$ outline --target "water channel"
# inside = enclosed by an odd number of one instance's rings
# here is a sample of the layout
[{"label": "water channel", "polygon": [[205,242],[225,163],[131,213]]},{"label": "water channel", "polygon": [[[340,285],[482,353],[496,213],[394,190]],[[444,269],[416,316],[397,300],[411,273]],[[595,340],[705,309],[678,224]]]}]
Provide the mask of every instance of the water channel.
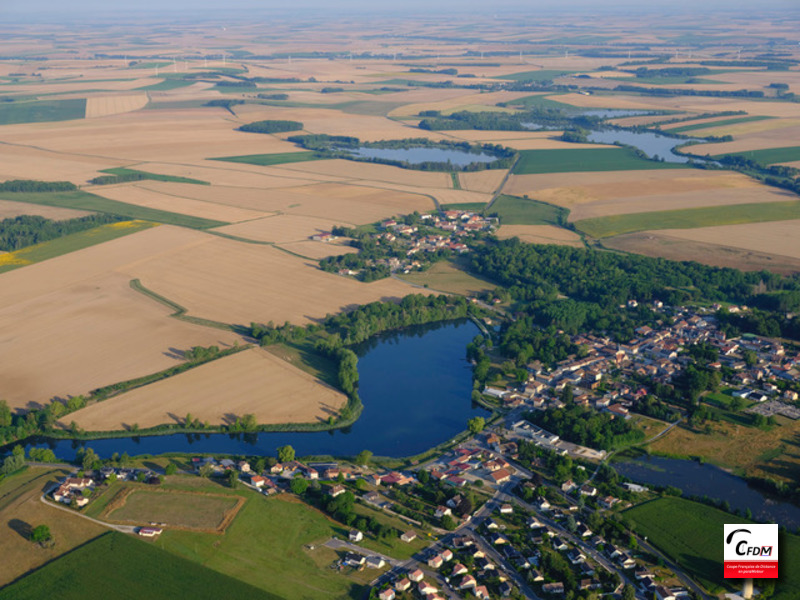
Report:
[{"label": "water channel", "polygon": [[756,520],[781,524],[792,530],[800,527],[800,507],[790,503],[770,498],[760,491],[749,486],[745,480],[710,464],[687,460],[655,456],[648,456],[632,460],[614,462],[613,466],[616,471],[632,480],[645,485],[672,486],[681,489],[686,496],[701,496],[727,501],[732,508],[743,512],[749,508]]},{"label": "water channel", "polygon": [[400,457],[418,454],[445,441],[465,429],[467,420],[474,416],[489,416],[489,411],[471,404],[472,379],[470,366],[465,357],[466,346],[480,330],[470,320],[413,327],[377,336],[353,349],[359,354],[359,391],[364,407],[361,416],[351,427],[341,430],[303,433],[289,432],[249,434],[177,434],[77,441],[69,440],[36,440],[28,446],[50,447],[60,459],[72,460],[80,446],[92,447],[102,459],[116,453],[133,455],[175,452],[262,455],[274,455],[277,447],[290,443],[299,455],[321,455],[352,456],[365,449],[372,451],[375,455]]}]

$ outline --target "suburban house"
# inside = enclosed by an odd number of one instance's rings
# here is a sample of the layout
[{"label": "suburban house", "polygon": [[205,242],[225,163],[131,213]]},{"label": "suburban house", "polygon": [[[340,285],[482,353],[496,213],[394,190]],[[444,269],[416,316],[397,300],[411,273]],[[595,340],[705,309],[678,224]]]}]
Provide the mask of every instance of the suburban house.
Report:
[{"label": "suburban house", "polygon": [[363,534],[361,531],[357,530],[351,530],[348,536],[350,541],[353,542],[359,542],[363,540]]}]

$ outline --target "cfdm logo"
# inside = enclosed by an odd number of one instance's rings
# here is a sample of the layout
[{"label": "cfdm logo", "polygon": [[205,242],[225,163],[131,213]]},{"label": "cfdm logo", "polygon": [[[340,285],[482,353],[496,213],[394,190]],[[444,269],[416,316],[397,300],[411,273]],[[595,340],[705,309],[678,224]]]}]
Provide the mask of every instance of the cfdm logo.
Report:
[{"label": "cfdm logo", "polygon": [[778,578],[778,524],[765,525],[761,524],[724,524],[724,578]]}]

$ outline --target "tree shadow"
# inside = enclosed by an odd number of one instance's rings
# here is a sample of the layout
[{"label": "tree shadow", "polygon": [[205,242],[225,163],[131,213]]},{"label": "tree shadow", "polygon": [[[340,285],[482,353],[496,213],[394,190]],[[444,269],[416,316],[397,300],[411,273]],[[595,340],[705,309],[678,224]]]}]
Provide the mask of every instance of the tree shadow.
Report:
[{"label": "tree shadow", "polygon": [[33,528],[30,524],[19,519],[11,519],[8,523],[9,528],[17,533],[22,537],[27,540],[29,540],[33,530]]}]

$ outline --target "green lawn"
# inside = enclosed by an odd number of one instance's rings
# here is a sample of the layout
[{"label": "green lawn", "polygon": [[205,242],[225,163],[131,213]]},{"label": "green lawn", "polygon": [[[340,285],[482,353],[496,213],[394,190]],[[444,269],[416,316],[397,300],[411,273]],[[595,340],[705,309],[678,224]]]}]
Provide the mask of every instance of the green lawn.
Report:
[{"label": "green lawn", "polygon": [[151,173],[135,169],[126,168],[120,167],[101,170],[101,172],[119,176],[135,174],[143,175],[146,179],[150,180],[170,182],[195,184],[200,185],[210,185],[210,183],[206,181],[189,178]]},{"label": "green lawn", "polygon": [[1,273],[46,260],[134,233],[154,226],[153,222],[139,221],[125,221],[104,225],[31,246],[6,254],[0,255],[0,273]]},{"label": "green lawn", "polygon": [[[779,163],[796,161],[800,160],[800,146],[773,148],[758,150],[754,150],[727,154],[730,156],[740,156],[765,165],[769,165]],[[717,159],[727,155],[722,154],[711,157]]]},{"label": "green lawn", "polygon": [[[722,576],[723,538],[723,525],[753,522],[706,505],[675,497],[666,497],[647,502],[625,511],[624,515],[635,524],[637,532],[676,562],[710,591],[718,592],[725,583]],[[778,600],[788,600],[800,597],[800,537],[782,532],[779,552],[781,577],[778,581],[774,598]],[[740,581],[734,580],[734,586],[738,587]]]},{"label": "green lawn", "polygon": [[512,172],[518,175],[563,172],[615,171],[661,169],[688,168],[684,163],[676,163],[652,161],[639,157],[629,148],[572,148],[553,150],[526,150],[520,152],[520,157]]},{"label": "green lawn", "polygon": [[211,160],[250,164],[263,166],[320,160],[320,159],[313,151],[301,151],[299,152],[249,155],[213,158]]},{"label": "green lawn", "polygon": [[489,209],[490,214],[498,213],[501,225],[555,225],[559,226],[567,220],[569,210],[564,208],[530,199],[527,199],[509,195],[501,195],[494,202]]},{"label": "green lawn", "polygon": [[720,120],[718,121],[701,123],[672,128],[664,129],[672,133],[682,133],[696,130],[709,129],[717,127],[734,125],[744,123],[765,120],[774,118],[775,117],[763,116],[749,116],[745,117],[741,117]]},{"label": "green lawn", "polygon": [[536,82],[550,80],[565,75],[573,73],[575,71],[553,70],[538,70],[536,71],[528,71],[511,74],[497,77],[497,79],[508,80],[522,82]]},{"label": "green lawn", "polygon": [[155,544],[160,547],[212,569],[291,600],[300,598],[309,600],[339,598],[364,598],[364,589],[316,560],[315,552],[304,548],[309,544],[323,542],[334,535],[341,537],[346,535],[346,528],[333,523],[318,511],[301,502],[279,497],[271,498],[248,493],[249,499],[224,535],[172,530],[167,530]]},{"label": "green lawn", "polygon": [[108,199],[81,191],[75,192],[15,193],[11,195],[0,195],[0,199],[6,199],[34,204],[53,206],[113,214],[132,219],[144,220],[197,229],[204,229],[221,226],[228,223],[139,206]]},{"label": "green lawn", "polygon": [[24,102],[6,102],[0,103],[0,125],[24,123],[60,121],[85,118],[86,99],[66,99],[64,100],[55,100]]},{"label": "green lawn", "polygon": [[[151,600],[183,598],[218,598],[252,600],[281,600],[280,596],[262,590],[160,549],[153,544],[138,540],[131,536],[116,532],[110,532],[76,549],[35,571],[0,591],[0,600],[40,600],[44,598],[58,598],[64,600],[89,600],[111,598],[118,600],[138,600],[144,598]],[[298,596],[286,595],[287,600]]]},{"label": "green lawn", "polygon": [[640,231],[663,229],[684,229],[723,225],[800,219],[800,201],[788,201],[712,207],[618,215],[581,220],[574,223],[576,228],[597,239]]}]

